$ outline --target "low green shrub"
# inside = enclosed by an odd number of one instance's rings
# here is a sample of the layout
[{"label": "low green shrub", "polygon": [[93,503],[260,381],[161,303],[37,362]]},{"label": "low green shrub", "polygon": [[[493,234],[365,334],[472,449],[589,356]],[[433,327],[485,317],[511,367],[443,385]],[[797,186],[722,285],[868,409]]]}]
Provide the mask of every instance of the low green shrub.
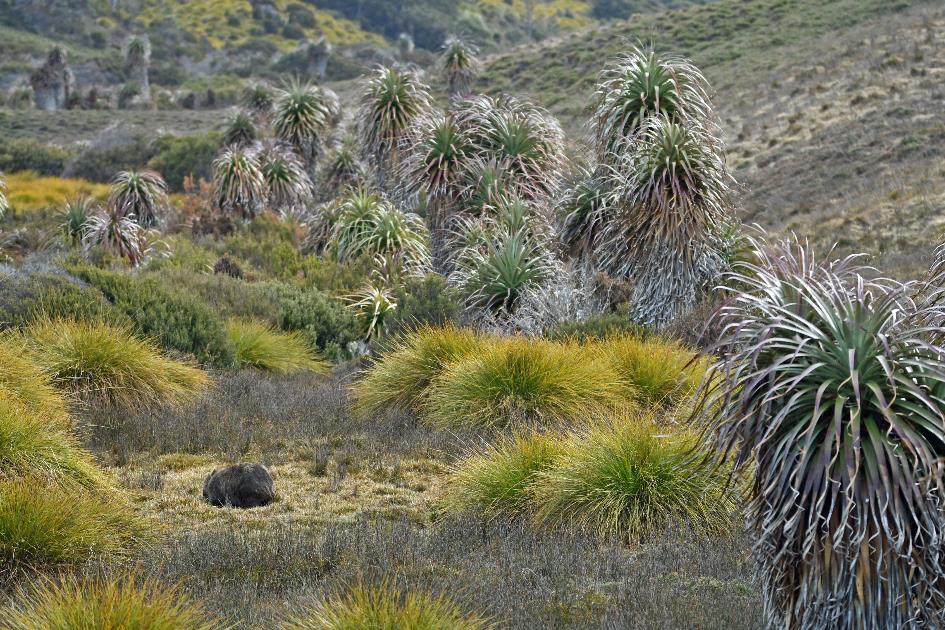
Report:
[{"label": "low green shrub", "polygon": [[213,274],[206,271],[199,272],[180,267],[170,267],[153,274],[149,273],[145,276],[152,277],[166,285],[174,287],[177,292],[183,293],[209,305],[214,312],[221,317],[230,318],[247,318],[261,320],[276,326],[281,324],[282,307],[278,301],[272,299],[271,291],[267,290],[267,283],[254,283],[222,274]]},{"label": "low green shrub", "polygon": [[284,624],[281,630],[346,630],[363,629],[406,630],[481,630],[492,626],[476,615],[463,613],[456,604],[442,596],[435,597],[424,593],[404,592],[383,584],[373,587],[357,585],[348,592],[326,600]]},{"label": "low green shrub", "polygon": [[281,332],[273,330],[270,326],[256,321],[234,319],[227,322],[227,334],[236,351],[237,363],[240,367],[254,367],[270,371],[287,374],[302,371],[325,373],[329,372],[329,365],[314,356],[311,348],[298,332]]},{"label": "low green shrub", "polygon": [[193,401],[210,384],[208,375],[196,367],[165,357],[151,341],[136,338],[129,330],[99,322],[43,319],[35,322],[24,330],[21,338],[24,348],[41,368],[63,386],[82,396],[93,396],[125,409],[135,409],[152,406],[178,405]]},{"label": "low green shrub", "polygon": [[66,164],[71,154],[66,150],[30,139],[16,139],[8,138],[0,140],[0,172],[10,173],[20,171],[32,171],[45,176],[62,176]]},{"label": "low green shrub", "polygon": [[544,331],[545,338],[558,341],[573,340],[583,342],[630,334],[640,337],[645,337],[647,333],[644,327],[632,322],[626,314],[610,313],[595,316],[581,322],[565,322],[557,324]]},{"label": "low green shrub", "polygon": [[437,274],[429,274],[422,278],[408,278],[404,285],[395,289],[394,298],[397,304],[397,309],[385,319],[385,328],[388,334],[400,334],[424,325],[435,326],[444,326],[458,321],[463,309],[458,291],[448,286],[445,278]]},{"label": "low green shrub", "polygon": [[175,587],[166,587],[153,580],[141,581],[132,576],[108,580],[97,580],[81,583],[72,578],[60,582],[48,581],[30,590],[21,590],[6,608],[0,611],[0,626],[12,630],[102,630],[106,629],[139,630],[215,630],[225,627],[205,613],[202,605],[192,602]]},{"label": "low green shrub", "polygon": [[146,535],[146,526],[130,507],[113,494],[102,496],[87,493],[76,487],[64,487],[27,478],[15,480],[0,481],[0,564],[7,570],[34,570],[58,565],[79,563],[107,555],[110,559],[126,554],[135,542]]},{"label": "low green shrub", "polygon": [[185,178],[190,177],[195,181],[202,179],[212,181],[212,162],[220,148],[221,136],[220,132],[208,132],[208,133],[183,136],[164,136],[158,139],[155,145],[156,153],[147,164],[147,168],[161,173],[171,192],[182,192]]},{"label": "low green shrub", "polygon": [[174,292],[152,278],[141,279],[84,265],[72,265],[69,270],[82,279],[99,289],[114,306],[131,320],[137,333],[154,338],[163,348],[192,354],[202,363],[220,367],[231,367],[235,361],[234,349],[227,339],[223,320],[205,304],[185,294]]},{"label": "low green shrub", "polygon": [[488,516],[511,515],[523,512],[529,508],[532,501],[532,488],[539,474],[556,465],[564,451],[561,435],[551,432],[521,432],[513,435],[504,435],[484,450],[472,453],[455,466],[451,475],[448,504],[451,508],[461,510],[476,509]]},{"label": "low green shrub", "polygon": [[514,337],[496,339],[482,350],[452,364],[433,380],[428,399],[426,418],[435,426],[444,427],[476,425],[504,425],[515,422],[555,423],[585,417],[589,413],[629,404],[626,395],[627,387],[602,354],[595,349],[573,343],[554,343],[538,339]]},{"label": "low green shrub", "polygon": [[471,354],[481,352],[485,343],[484,338],[475,332],[450,326],[439,328],[424,326],[395,342],[394,347],[380,357],[355,385],[355,406],[361,414],[379,413],[388,408],[396,408],[417,412],[424,411],[429,385],[450,364]]},{"label": "low green shrub", "polygon": [[685,523],[695,531],[715,535],[732,531],[737,504],[735,488],[728,483],[726,470],[705,466],[696,449],[698,438],[687,433],[668,434],[649,419],[626,415],[616,418],[606,416],[570,436],[562,454],[550,468],[539,473],[533,487],[536,522],[546,526],[572,526],[593,532],[602,537],[618,537],[634,544],[667,524]]},{"label": "low green shrub", "polygon": [[354,314],[339,301],[315,289],[305,289],[297,285],[283,282],[270,281],[257,284],[273,302],[279,305],[280,311],[278,327],[286,331],[298,331],[304,334],[311,345],[316,348],[325,356],[334,360],[339,360],[347,356],[347,344],[362,338],[361,327]]},{"label": "low green shrub", "polygon": [[70,177],[76,177],[95,182],[109,182],[116,173],[125,170],[139,170],[144,168],[152,157],[156,154],[156,148],[152,138],[143,133],[119,142],[108,142],[100,146],[91,146],[84,151],[68,164],[64,174]]},{"label": "low green shrub", "polygon": [[46,272],[27,274],[4,274],[0,271],[0,328],[26,326],[39,316],[58,318],[89,319],[108,321],[118,324],[131,322],[128,318],[113,308],[100,291],[93,288],[81,286],[79,282],[64,276]]},{"label": "low green shrub", "polygon": [[219,254],[226,253],[243,261],[267,278],[286,279],[298,277],[302,270],[302,258],[298,250],[301,236],[298,226],[269,216],[263,215],[253,220],[237,233],[227,237],[219,249]]}]

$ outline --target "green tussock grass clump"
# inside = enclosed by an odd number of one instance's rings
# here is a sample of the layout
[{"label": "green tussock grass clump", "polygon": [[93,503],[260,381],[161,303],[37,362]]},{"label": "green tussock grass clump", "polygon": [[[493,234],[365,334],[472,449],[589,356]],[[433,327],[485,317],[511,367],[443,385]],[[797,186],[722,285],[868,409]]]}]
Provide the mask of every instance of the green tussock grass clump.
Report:
[{"label": "green tussock grass clump", "polygon": [[32,477],[49,482],[71,481],[89,489],[103,489],[111,486],[103,472],[96,467],[90,454],[81,449],[74,435],[64,426],[43,416],[37,408],[24,404],[8,393],[6,389],[0,388],[0,471],[4,478]]},{"label": "green tussock grass clump", "polygon": [[53,384],[47,374],[43,371],[22,352],[21,346],[17,344],[12,333],[0,333],[0,395],[26,407],[49,423],[62,427],[70,425],[66,401],[61,392]]},{"label": "green tussock grass clump", "polygon": [[137,540],[146,535],[146,527],[143,521],[122,501],[114,493],[98,494],[89,493],[74,485],[43,484],[42,480],[23,478],[18,480],[0,482],[0,563],[9,570],[26,569],[36,570],[52,566],[80,563],[93,558],[107,556],[112,558],[126,554]]},{"label": "green tussock grass clump", "polygon": [[375,413],[390,407],[419,412],[424,408],[430,384],[449,364],[482,350],[486,340],[474,331],[456,328],[452,326],[440,327],[423,326],[400,340],[394,347],[373,364],[354,388],[356,408],[362,413]]},{"label": "green tussock grass clump", "polygon": [[595,533],[603,538],[616,537],[635,543],[668,524],[685,523],[696,532],[717,535],[731,530],[737,505],[735,488],[729,485],[728,475],[723,469],[708,467],[695,449],[698,438],[688,433],[666,433],[650,419],[623,416],[593,421],[590,426],[569,436],[563,453],[549,469],[539,473],[534,488],[535,522],[547,526],[572,526]]},{"label": "green tussock grass clump", "polygon": [[444,597],[412,592],[404,592],[383,584],[373,587],[357,585],[348,592],[325,601],[282,626],[282,630],[357,630],[361,629],[408,630],[482,630],[493,627],[477,615],[463,613],[457,605]]},{"label": "green tussock grass clump", "polygon": [[582,347],[575,343],[557,343],[520,337],[494,339],[480,351],[450,365],[432,381],[428,400],[426,417],[434,426],[443,427],[475,425],[500,426],[515,422],[554,423],[582,417],[595,410],[601,411],[629,403],[626,397],[626,386],[603,355],[594,348]]},{"label": "green tussock grass clump", "polygon": [[287,374],[303,371],[325,373],[329,372],[329,365],[315,356],[311,348],[299,332],[281,332],[264,323],[252,320],[232,319],[227,322],[226,328],[228,337],[236,352],[237,364],[241,367],[249,366],[280,373]]},{"label": "green tussock grass clump", "polygon": [[673,407],[691,400],[698,389],[710,364],[706,357],[697,357],[698,352],[674,340],[655,337],[643,338],[632,334],[607,338],[596,343],[620,376],[632,386],[633,398],[645,406],[658,405],[665,407]]},{"label": "green tussock grass clump", "polygon": [[448,507],[458,510],[477,509],[490,516],[518,514],[528,509],[531,503],[531,489],[539,474],[553,467],[565,451],[560,434],[553,432],[521,432],[513,435],[503,436],[483,450],[469,455],[454,467],[450,478],[451,490],[447,503]]},{"label": "green tussock grass clump", "polygon": [[150,406],[178,405],[193,401],[209,385],[209,375],[193,365],[166,357],[152,341],[135,337],[128,329],[99,322],[42,319],[35,322],[25,330],[21,338],[24,348],[35,361],[59,383],[81,395],[99,397],[120,407],[132,409]]},{"label": "green tussock grass clump", "polygon": [[132,576],[109,580],[99,579],[83,583],[71,578],[60,582],[48,581],[30,590],[21,590],[9,605],[0,612],[0,627],[11,630],[97,630],[101,629],[144,630],[213,630],[225,627],[206,615],[201,605],[191,602],[175,587],[166,587],[152,580],[139,581]]}]

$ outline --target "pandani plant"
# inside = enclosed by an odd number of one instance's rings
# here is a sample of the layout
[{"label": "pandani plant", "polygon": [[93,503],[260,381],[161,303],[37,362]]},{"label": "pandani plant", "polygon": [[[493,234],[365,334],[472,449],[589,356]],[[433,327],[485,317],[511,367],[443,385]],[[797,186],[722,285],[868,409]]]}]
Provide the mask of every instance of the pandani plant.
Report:
[{"label": "pandani plant", "polygon": [[772,245],[753,239],[754,261],[741,263],[726,277],[733,296],[720,312],[723,335],[715,350],[720,359],[705,381],[696,415],[706,425],[705,440],[715,449],[717,461],[726,460],[751,479],[747,518],[756,541],[754,549],[769,628],[902,628],[941,627],[945,621],[945,574],[941,571],[945,540],[945,515],[942,461],[945,456],[945,351],[943,340],[945,277],[939,262],[926,283],[879,280],[854,257],[826,264],[818,262],[807,245],[791,240]]}]

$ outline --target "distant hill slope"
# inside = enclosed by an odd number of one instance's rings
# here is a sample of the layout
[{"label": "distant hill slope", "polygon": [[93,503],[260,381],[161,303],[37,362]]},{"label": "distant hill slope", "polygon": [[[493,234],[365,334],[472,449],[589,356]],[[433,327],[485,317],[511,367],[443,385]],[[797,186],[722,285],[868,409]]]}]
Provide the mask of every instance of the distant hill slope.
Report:
[{"label": "distant hill slope", "polygon": [[654,42],[658,48],[689,55],[705,72],[717,94],[715,98],[729,149],[729,160],[742,187],[743,220],[777,231],[795,230],[824,247],[837,241],[843,251],[865,250],[878,256],[878,267],[902,275],[917,273],[927,262],[930,249],[943,240],[945,221],[945,9],[940,2],[917,0],[722,0],[711,5],[654,15],[570,35],[546,44],[523,47],[491,58],[481,87],[491,92],[510,91],[528,94],[560,116],[574,138],[581,135],[597,73],[605,60],[635,41]]}]

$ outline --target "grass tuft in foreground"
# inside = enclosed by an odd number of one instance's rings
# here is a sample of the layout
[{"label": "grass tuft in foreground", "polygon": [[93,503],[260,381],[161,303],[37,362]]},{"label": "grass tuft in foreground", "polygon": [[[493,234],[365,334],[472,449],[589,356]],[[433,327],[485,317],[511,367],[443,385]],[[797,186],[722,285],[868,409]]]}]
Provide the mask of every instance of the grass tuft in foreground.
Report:
[{"label": "grass tuft in foreground", "polygon": [[22,337],[23,344],[35,362],[60,383],[79,394],[100,397],[117,406],[127,408],[167,405],[180,405],[194,400],[209,384],[209,377],[205,372],[189,364],[166,357],[152,341],[137,338],[127,329],[98,322],[39,319],[26,329]]},{"label": "grass tuft in foreground", "polygon": [[128,506],[111,494],[104,496],[93,495],[76,486],[45,485],[40,480],[26,478],[13,481],[0,481],[0,563],[4,567],[0,574],[7,570],[36,569],[66,564],[75,564],[106,555],[111,558],[125,554],[135,542],[145,535],[145,524]]},{"label": "grass tuft in foreground", "polygon": [[555,465],[564,452],[561,436],[556,433],[521,432],[510,436],[503,436],[483,450],[474,452],[457,464],[451,478],[451,491],[447,500],[449,507],[458,510],[477,509],[487,516],[511,515],[520,513],[529,508],[532,500],[531,489],[539,474]]},{"label": "grass tuft in foreground", "polygon": [[48,630],[52,628],[66,630],[104,629],[149,630],[214,630],[224,627],[204,614],[202,606],[191,602],[175,588],[164,587],[150,580],[139,583],[133,576],[110,580],[97,580],[81,583],[71,579],[59,583],[50,581],[30,591],[21,591],[7,607],[0,612],[0,626],[12,630]]},{"label": "grass tuft in foreground", "polygon": [[242,367],[254,367],[279,373],[287,374],[303,371],[310,371],[320,373],[328,373],[329,365],[315,356],[311,348],[300,333],[277,331],[265,323],[249,320],[231,319],[226,326],[227,335],[236,352],[237,364]]},{"label": "grass tuft in foreground", "polygon": [[457,605],[442,596],[435,597],[423,593],[403,592],[386,585],[371,587],[357,585],[347,593],[322,602],[310,611],[284,625],[282,630],[351,630],[365,628],[393,630],[480,630],[492,626],[477,616],[463,613]]},{"label": "grass tuft in foreground", "polygon": [[731,531],[737,506],[735,489],[728,484],[728,476],[723,469],[707,469],[696,450],[696,437],[687,433],[667,434],[646,418],[613,418],[596,421],[588,428],[571,435],[562,455],[551,468],[540,473],[534,488],[536,522],[549,526],[572,526],[595,533],[603,538],[616,537],[633,543],[656,533],[662,526],[685,522],[695,532],[718,535]]}]

